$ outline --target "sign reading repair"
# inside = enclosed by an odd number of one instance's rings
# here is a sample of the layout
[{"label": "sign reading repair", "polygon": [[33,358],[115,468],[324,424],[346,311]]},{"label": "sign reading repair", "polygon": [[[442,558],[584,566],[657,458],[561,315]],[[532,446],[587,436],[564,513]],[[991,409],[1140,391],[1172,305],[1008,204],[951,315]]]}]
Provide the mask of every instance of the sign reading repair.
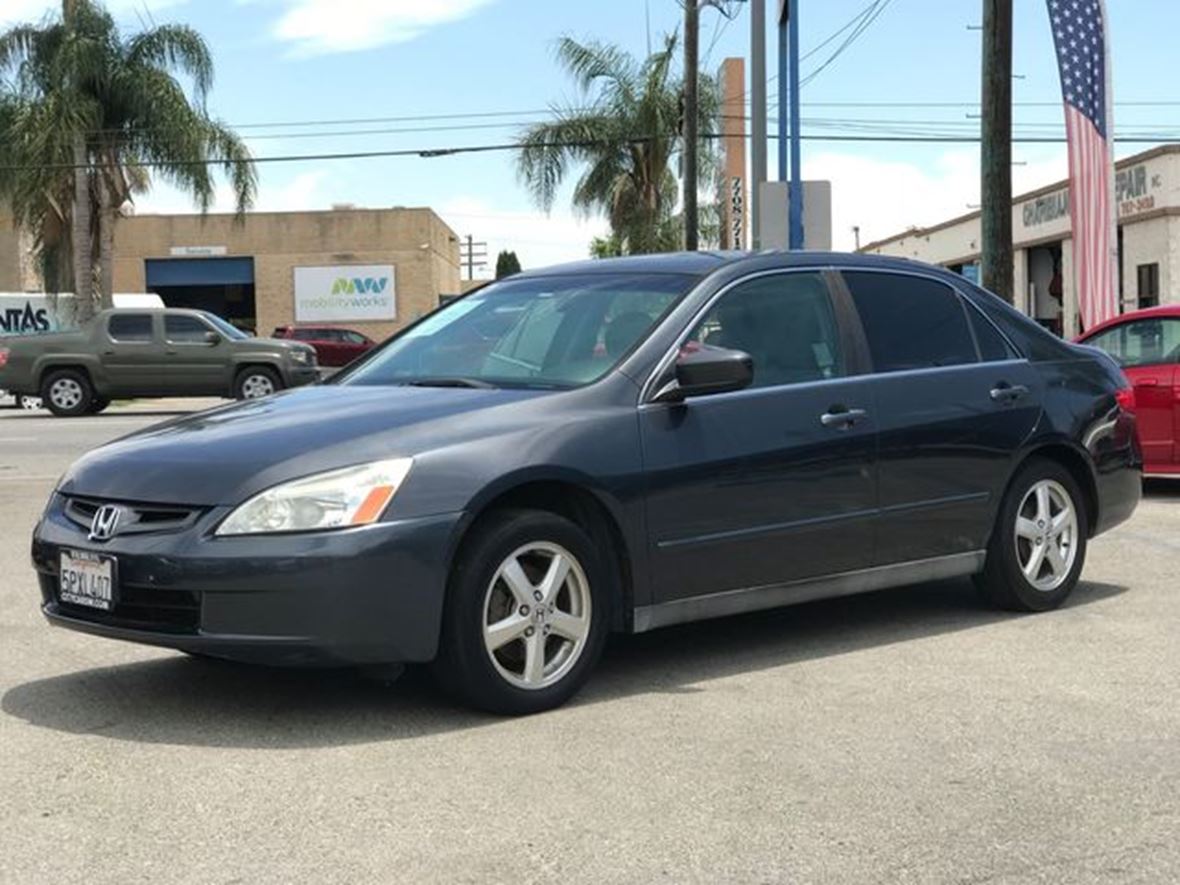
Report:
[{"label": "sign reading repair", "polygon": [[295,318],[297,322],[374,321],[390,321],[396,319],[395,269],[392,265],[375,266],[343,265],[316,267],[295,267],[294,275]]}]

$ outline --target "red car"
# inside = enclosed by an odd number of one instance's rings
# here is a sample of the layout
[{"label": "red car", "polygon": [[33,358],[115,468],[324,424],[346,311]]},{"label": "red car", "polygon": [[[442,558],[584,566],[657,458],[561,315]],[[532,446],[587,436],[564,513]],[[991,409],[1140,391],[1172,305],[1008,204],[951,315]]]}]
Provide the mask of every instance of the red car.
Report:
[{"label": "red car", "polygon": [[324,367],[343,367],[376,345],[375,342],[363,334],[350,329],[328,326],[299,325],[301,326],[280,326],[275,329],[271,337],[299,340],[310,344],[316,352],[319,364]]},{"label": "red car", "polygon": [[1133,388],[1139,435],[1144,457],[1144,472],[1155,474],[1180,474],[1180,305],[1167,305],[1128,313],[1094,327],[1077,340],[1081,343],[1099,348],[1113,356],[1121,365]]}]

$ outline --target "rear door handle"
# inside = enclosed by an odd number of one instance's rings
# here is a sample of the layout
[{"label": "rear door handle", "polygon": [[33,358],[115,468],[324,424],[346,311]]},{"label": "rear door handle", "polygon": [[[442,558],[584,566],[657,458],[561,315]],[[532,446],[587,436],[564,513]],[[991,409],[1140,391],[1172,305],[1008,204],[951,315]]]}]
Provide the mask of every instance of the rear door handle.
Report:
[{"label": "rear door handle", "polygon": [[1153,387],[1158,386],[1159,382],[1157,378],[1142,378],[1136,380],[1133,382],[1134,386]]},{"label": "rear door handle", "polygon": [[990,398],[996,402],[1013,402],[1022,398],[1029,394],[1029,387],[1022,385],[1011,385],[1002,382],[990,391]]},{"label": "rear door handle", "polygon": [[839,429],[847,429],[867,417],[867,412],[862,409],[839,409],[834,407],[820,416],[821,424],[826,427],[831,427]]}]

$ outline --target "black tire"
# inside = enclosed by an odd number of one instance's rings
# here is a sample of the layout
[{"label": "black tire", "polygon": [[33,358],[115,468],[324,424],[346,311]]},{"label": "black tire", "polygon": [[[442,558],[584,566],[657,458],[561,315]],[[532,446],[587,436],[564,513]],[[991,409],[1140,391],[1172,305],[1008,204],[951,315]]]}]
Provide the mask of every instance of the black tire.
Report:
[{"label": "black tire", "polygon": [[260,384],[269,384],[272,393],[283,389],[283,383],[278,373],[274,370],[265,366],[250,366],[241,370],[235,378],[234,387],[234,395],[236,399],[241,400],[260,398],[260,394],[252,393]]},{"label": "black tire", "polygon": [[[1024,612],[1039,612],[1054,609],[1061,605],[1076,586],[1085,562],[1089,524],[1086,499],[1073,475],[1059,463],[1044,458],[1034,458],[1025,464],[1013,479],[1002,503],[989,547],[984,571],[976,579],[976,584],[987,599],[1001,608]],[[1037,574],[1052,587],[1037,587],[1022,570],[1021,559],[1030,564],[1033,546],[1047,550],[1057,542],[1052,536],[1043,537],[1040,542],[1017,538],[1017,522],[1023,504],[1027,516],[1036,524],[1036,501],[1032,489],[1043,483],[1053,484],[1055,493],[1067,496],[1076,516],[1076,529],[1070,533],[1069,546],[1074,548],[1073,559],[1059,583],[1059,574],[1050,577],[1052,562],[1040,564]],[[1046,526],[1042,531],[1051,532],[1051,526]]]},{"label": "black tire", "polygon": [[[567,519],[545,511],[516,510],[493,513],[477,526],[457,557],[450,577],[439,652],[432,669],[441,685],[467,704],[496,714],[523,715],[556,708],[572,697],[585,682],[600,657],[608,632],[617,578],[586,531]],[[522,636],[503,645],[494,661],[484,642],[484,619],[501,620],[493,607],[513,598],[497,575],[501,567],[515,552],[537,543],[561,549],[576,561],[569,584],[556,598],[558,609],[575,610],[575,588],[589,603],[588,630],[580,646],[550,631],[548,616],[533,609],[528,614],[528,621],[545,627],[528,627],[539,640],[543,660],[555,669],[534,688],[522,687],[508,675],[514,666],[520,666],[519,680],[527,674],[526,639]],[[509,600],[507,616],[526,614]],[[581,575],[586,578],[586,586],[580,586]]]},{"label": "black tire", "polygon": [[49,372],[43,380],[40,393],[44,407],[48,408],[56,417],[75,417],[87,414],[94,399],[94,391],[88,376],[83,372],[72,369],[62,369]]},{"label": "black tire", "polygon": [[98,414],[105,410],[110,404],[111,400],[95,396],[92,400],[88,413],[93,415]]}]

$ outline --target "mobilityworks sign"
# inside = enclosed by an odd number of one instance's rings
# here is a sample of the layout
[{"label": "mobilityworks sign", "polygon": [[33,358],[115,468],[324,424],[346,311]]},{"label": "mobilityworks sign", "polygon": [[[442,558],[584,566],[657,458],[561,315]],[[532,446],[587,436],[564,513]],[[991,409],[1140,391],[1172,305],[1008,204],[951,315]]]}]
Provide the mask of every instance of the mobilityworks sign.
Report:
[{"label": "mobilityworks sign", "polygon": [[373,266],[345,265],[318,267],[295,267],[294,272],[294,286],[295,318],[297,322],[391,321],[396,319],[395,270],[393,266]]}]

